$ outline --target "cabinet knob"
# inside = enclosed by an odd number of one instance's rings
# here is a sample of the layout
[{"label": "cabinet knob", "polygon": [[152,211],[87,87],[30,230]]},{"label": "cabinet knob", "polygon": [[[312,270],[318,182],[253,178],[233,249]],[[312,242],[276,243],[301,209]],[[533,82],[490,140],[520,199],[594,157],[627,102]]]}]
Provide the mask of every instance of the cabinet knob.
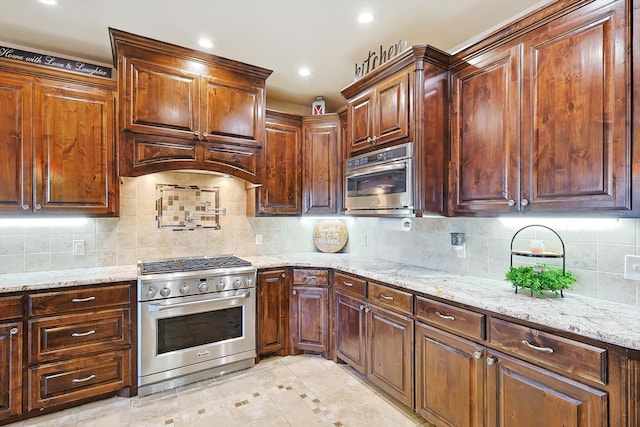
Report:
[{"label": "cabinet knob", "polygon": [[16,327],[12,328],[11,328],[9,332],[11,336],[12,335],[16,335],[19,331],[18,328],[14,328]]},{"label": "cabinet knob", "polygon": [[371,139],[372,141],[370,142],[375,143],[377,141],[377,137],[375,136],[374,135]]},{"label": "cabinet knob", "polygon": [[200,134],[200,132],[196,130],[195,132],[194,130],[194,135],[197,136],[201,135]]},{"label": "cabinet knob", "polygon": [[202,136],[205,138],[208,136],[208,132],[203,132]]},{"label": "cabinet knob", "polygon": [[293,295],[297,295],[297,291],[295,290],[293,290]]},{"label": "cabinet knob", "polygon": [[477,351],[473,353],[473,357],[476,359],[480,359],[482,357],[482,353],[481,351]]},{"label": "cabinet knob", "polygon": [[21,209],[24,210],[29,210],[30,206],[27,204],[22,204]]},{"label": "cabinet knob", "polygon": [[529,203],[530,202],[526,199],[522,199],[520,203],[522,207],[523,206],[524,207],[528,205]]},{"label": "cabinet knob", "polygon": [[364,306],[366,305],[361,304],[359,308],[361,310],[359,311],[364,311],[366,307]]},{"label": "cabinet knob", "polygon": [[42,208],[41,204],[37,203],[35,206],[36,211],[37,210],[40,210]]},{"label": "cabinet knob", "polygon": [[365,313],[369,313],[371,310],[371,308],[367,306],[367,307],[364,308]]},{"label": "cabinet knob", "polygon": [[281,278],[286,278],[286,274],[285,273],[281,273]]},{"label": "cabinet knob", "polygon": [[516,206],[515,205],[515,201],[512,199],[511,199],[507,201],[507,205],[510,207]]},{"label": "cabinet knob", "polygon": [[491,358],[487,358],[486,361],[487,365],[492,366],[497,361],[495,360],[497,359],[489,357]]}]

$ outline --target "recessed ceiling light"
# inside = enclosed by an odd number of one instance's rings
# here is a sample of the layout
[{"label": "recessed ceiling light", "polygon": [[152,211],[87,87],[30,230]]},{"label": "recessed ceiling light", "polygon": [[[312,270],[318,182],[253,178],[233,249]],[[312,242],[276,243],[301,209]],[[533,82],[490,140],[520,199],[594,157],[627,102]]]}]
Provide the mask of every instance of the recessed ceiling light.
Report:
[{"label": "recessed ceiling light", "polygon": [[311,72],[308,68],[304,67],[301,67],[298,72],[300,76],[305,76],[305,77],[310,75],[311,73]]},{"label": "recessed ceiling light", "polygon": [[58,5],[58,0],[39,0],[39,2],[46,5],[50,5],[53,6]]},{"label": "recessed ceiling light", "polygon": [[363,12],[358,15],[358,22],[364,24],[372,22],[374,20],[374,16],[372,13],[368,12]]},{"label": "recessed ceiling light", "polygon": [[202,39],[199,40],[199,45],[204,48],[211,48],[213,47],[213,43],[211,40],[202,38],[204,39]]}]

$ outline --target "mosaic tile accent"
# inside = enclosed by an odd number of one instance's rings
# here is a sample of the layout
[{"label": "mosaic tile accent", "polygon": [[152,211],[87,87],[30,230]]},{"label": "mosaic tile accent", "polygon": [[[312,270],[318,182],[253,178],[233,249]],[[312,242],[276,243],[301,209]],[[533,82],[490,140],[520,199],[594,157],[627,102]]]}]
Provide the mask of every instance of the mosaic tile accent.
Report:
[{"label": "mosaic tile accent", "polygon": [[220,229],[220,215],[227,212],[219,207],[219,187],[206,188],[197,186],[184,186],[164,184],[156,184],[157,228],[161,230],[192,230],[201,228],[206,229]]}]

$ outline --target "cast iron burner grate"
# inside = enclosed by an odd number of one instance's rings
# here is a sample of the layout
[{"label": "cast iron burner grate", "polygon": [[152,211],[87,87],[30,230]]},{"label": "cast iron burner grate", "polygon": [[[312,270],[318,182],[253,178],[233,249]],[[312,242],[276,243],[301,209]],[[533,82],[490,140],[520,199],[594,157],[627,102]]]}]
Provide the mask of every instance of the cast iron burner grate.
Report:
[{"label": "cast iron burner grate", "polygon": [[251,266],[251,263],[247,261],[234,256],[221,256],[223,257],[201,258],[192,258],[178,259],[159,261],[143,262],[142,267],[141,274],[168,273],[172,272],[195,271],[236,267]]}]

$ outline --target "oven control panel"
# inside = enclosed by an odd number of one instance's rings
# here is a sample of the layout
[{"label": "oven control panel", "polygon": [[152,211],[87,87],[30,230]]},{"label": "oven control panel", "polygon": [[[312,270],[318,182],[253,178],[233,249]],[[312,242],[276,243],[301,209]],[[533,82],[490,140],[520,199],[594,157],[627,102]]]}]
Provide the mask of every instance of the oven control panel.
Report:
[{"label": "oven control panel", "polygon": [[180,277],[138,281],[139,293],[139,301],[145,301],[163,299],[167,298],[180,297],[219,292],[230,291],[255,287],[256,279],[256,271],[252,272],[232,274],[223,276],[185,277]]}]

